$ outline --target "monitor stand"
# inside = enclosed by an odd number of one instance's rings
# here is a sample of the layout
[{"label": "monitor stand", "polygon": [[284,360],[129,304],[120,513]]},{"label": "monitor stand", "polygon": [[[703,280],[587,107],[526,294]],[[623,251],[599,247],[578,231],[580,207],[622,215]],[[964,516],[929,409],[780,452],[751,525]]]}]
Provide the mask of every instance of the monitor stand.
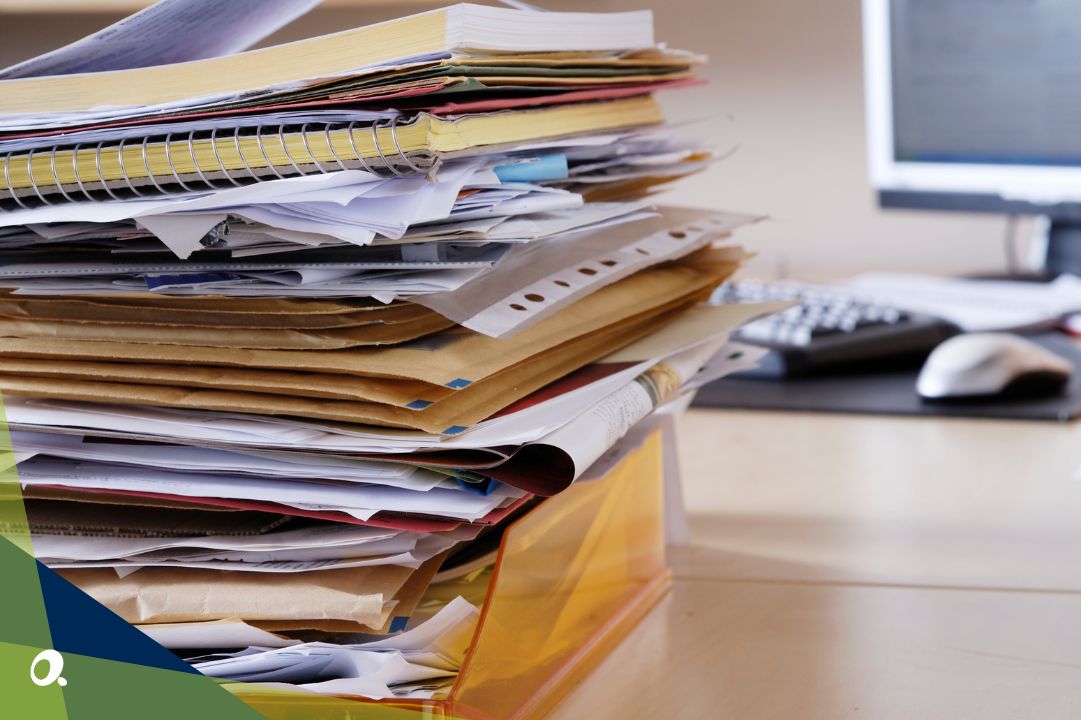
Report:
[{"label": "monitor stand", "polygon": [[1044,255],[1043,270],[1050,280],[1064,273],[1081,275],[1081,222],[1051,219],[1046,235],[1046,250]]},{"label": "monitor stand", "polygon": [[1057,220],[1045,217],[1037,239],[1042,244],[1040,269],[1009,273],[979,273],[966,276],[972,279],[985,280],[1003,280],[1027,282],[1049,282],[1062,274],[1067,273],[1081,276],[1081,222],[1073,220]]}]

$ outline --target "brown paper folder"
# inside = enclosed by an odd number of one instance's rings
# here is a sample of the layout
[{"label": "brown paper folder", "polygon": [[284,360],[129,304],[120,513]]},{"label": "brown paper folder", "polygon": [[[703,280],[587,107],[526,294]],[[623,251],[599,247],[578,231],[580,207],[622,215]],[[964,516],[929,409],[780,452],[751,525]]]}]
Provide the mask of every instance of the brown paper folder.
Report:
[{"label": "brown paper folder", "polygon": [[[229,404],[233,410],[278,414],[299,415],[316,412],[311,417],[354,423],[385,422],[407,426],[418,420],[439,430],[462,422],[455,416],[471,410],[469,424],[481,421],[507,404],[571,371],[659,327],[655,317],[689,301],[679,301],[584,338],[578,338],[460,390],[408,380],[222,368],[0,358],[0,388],[12,393],[46,397],[146,404],[163,403],[171,406],[207,409],[201,403]],[[300,402],[314,399],[354,401],[352,405]],[[183,389],[182,397],[160,388]],[[282,396],[278,398],[257,398],[263,394]],[[478,402],[489,403],[477,411]],[[192,389],[209,392],[197,394]],[[398,407],[409,412],[395,412]]]},{"label": "brown paper folder", "polygon": [[[449,553],[449,551],[427,561],[414,571],[395,595],[390,615],[380,633],[389,633],[391,623],[394,617],[410,617],[430,585],[437,572]],[[350,621],[310,618],[303,620],[287,620],[253,621],[251,624],[271,632],[284,632],[310,630],[335,633],[365,632],[365,629]]]},{"label": "brown paper folder", "polygon": [[411,568],[383,565],[371,567],[292,573],[271,573],[147,567],[120,579],[111,568],[60,569],[59,574],[130,623],[182,622],[238,617],[246,621],[284,621],[331,620],[346,621],[378,629],[384,625],[390,612],[388,605],[413,573]]},{"label": "brown paper folder", "polygon": [[704,250],[679,262],[648,269],[601,289],[509,339],[496,339],[460,329],[452,329],[403,346],[376,349],[360,348],[315,352],[215,348],[64,340],[11,338],[0,341],[0,356],[133,362],[235,366],[296,371],[352,374],[369,376],[407,378],[455,388],[475,382],[576,337],[595,332],[626,319],[651,306],[659,306],[685,296],[690,290],[712,287],[733,271],[736,264],[726,252],[719,259]]},{"label": "brown paper folder", "polygon": [[216,328],[161,325],[110,324],[102,322],[73,322],[65,320],[16,320],[0,318],[0,338],[50,338],[58,340],[174,345],[189,347],[291,350],[335,350],[370,345],[387,345],[411,341],[451,327],[454,323],[433,312],[415,320],[391,324],[375,323],[353,327],[313,330],[225,327]]},{"label": "brown paper folder", "polygon": [[73,380],[0,374],[0,389],[12,395],[116,404],[130,404],[296,417],[356,424],[410,428],[432,433],[450,433],[457,432],[488,417],[507,405],[559,377],[640,337],[657,328],[656,311],[649,311],[644,318],[623,322],[605,331],[574,339],[566,344],[455,392],[426,408],[418,410],[367,402],[353,402],[171,386]]},{"label": "brown paper folder", "polygon": [[563,375],[632,342],[660,326],[657,316],[701,300],[718,282],[735,270],[735,263],[701,263],[697,279],[688,278],[675,298],[654,306],[644,303],[645,310],[597,331],[574,338],[491,375],[421,409],[413,410],[374,403],[337,401],[267,394],[167,386],[87,381],[0,374],[0,389],[15,395],[107,403],[120,403],[299,417],[350,423],[419,429],[431,433],[456,433],[479,422],[515,401]]},{"label": "brown paper folder", "polygon": [[377,323],[392,324],[419,320],[436,314],[432,311],[419,305],[401,302],[388,305],[367,305],[355,300],[355,307],[347,303],[320,300],[294,301],[294,305],[283,306],[284,300],[259,300],[257,305],[243,305],[234,309],[234,303],[248,299],[190,299],[188,303],[178,304],[170,299],[160,303],[161,298],[116,298],[22,297],[0,295],[0,317],[11,319],[24,319],[115,324],[184,326],[210,328],[235,328],[316,330],[353,327]]},{"label": "brown paper folder", "polygon": [[310,373],[225,367],[61,360],[0,357],[0,374],[30,376],[41,378],[174,386],[304,397],[379,403],[401,407],[423,407],[456,392],[449,388],[413,380],[393,378],[374,378],[352,375]]}]

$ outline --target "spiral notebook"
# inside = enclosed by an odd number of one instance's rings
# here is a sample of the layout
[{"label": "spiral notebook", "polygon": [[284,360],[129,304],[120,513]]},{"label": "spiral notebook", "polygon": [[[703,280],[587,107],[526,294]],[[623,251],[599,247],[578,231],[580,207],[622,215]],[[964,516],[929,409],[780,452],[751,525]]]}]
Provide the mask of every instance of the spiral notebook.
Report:
[{"label": "spiral notebook", "polygon": [[364,169],[385,175],[427,171],[441,158],[523,142],[637,127],[662,122],[661,110],[652,96],[445,118],[422,113],[404,122],[395,117],[366,124],[353,123],[238,127],[227,133],[190,131],[186,136],[160,135],[85,146],[77,145],[3,155],[0,200],[21,207],[67,201],[128,197],[240,185],[262,180],[348,169]]}]

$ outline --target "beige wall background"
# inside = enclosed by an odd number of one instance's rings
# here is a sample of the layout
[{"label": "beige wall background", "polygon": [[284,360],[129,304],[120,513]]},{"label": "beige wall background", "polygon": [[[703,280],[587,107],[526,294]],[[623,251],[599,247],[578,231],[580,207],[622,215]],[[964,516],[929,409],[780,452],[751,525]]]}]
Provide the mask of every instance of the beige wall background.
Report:
[{"label": "beige wall background", "polygon": [[[707,54],[711,60],[702,72],[709,85],[663,94],[662,101],[673,119],[706,118],[695,130],[714,141],[719,151],[739,144],[737,152],[697,177],[685,180],[663,195],[664,202],[768,214],[771,220],[740,233],[748,247],[758,252],[747,274],[817,278],[839,277],[866,270],[894,270],[945,273],[1000,270],[1006,265],[1003,244],[1005,219],[999,216],[879,210],[867,180],[863,112],[860,0],[664,0],[653,5],[658,39],[670,45]],[[56,47],[115,21],[127,12],[92,12],[96,3],[86,0],[76,12],[0,13],[0,67]],[[269,40],[279,42],[333,31],[437,6],[433,4],[370,2],[339,3],[318,9]],[[606,11],[649,7],[644,0],[539,0],[546,8]],[[41,8],[47,3],[25,2],[24,8]]]}]

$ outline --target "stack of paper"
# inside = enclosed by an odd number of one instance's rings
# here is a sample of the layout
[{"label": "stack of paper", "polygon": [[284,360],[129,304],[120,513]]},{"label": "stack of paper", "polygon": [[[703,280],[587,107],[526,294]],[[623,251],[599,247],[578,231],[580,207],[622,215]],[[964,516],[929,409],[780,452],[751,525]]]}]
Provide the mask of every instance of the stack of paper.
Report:
[{"label": "stack of paper", "polygon": [[[148,19],[137,15],[112,30],[128,51],[95,66],[93,37],[0,74],[0,287],[0,382],[38,557],[88,593],[171,648],[243,651],[198,661],[199,669],[219,677],[292,683],[320,693],[431,696],[453,678],[462,656],[473,609],[455,602],[407,635],[370,644],[330,644],[342,633],[388,634],[406,625],[437,571],[452,568],[466,544],[485,540],[542,496],[561,492],[653,409],[755,359],[726,341],[733,328],[778,307],[699,305],[745,258],[729,235],[756,217],[651,206],[642,199],[651,187],[697,170],[709,152],[664,123],[651,92],[691,81],[696,57],[654,45],[650,13],[558,14],[462,5],[256,52],[173,36],[167,56],[127,35]],[[244,29],[251,43],[300,11],[292,3],[222,3],[190,30],[212,34],[254,13],[262,30]],[[145,12],[159,24],[189,8],[189,0],[169,0]]]}]

